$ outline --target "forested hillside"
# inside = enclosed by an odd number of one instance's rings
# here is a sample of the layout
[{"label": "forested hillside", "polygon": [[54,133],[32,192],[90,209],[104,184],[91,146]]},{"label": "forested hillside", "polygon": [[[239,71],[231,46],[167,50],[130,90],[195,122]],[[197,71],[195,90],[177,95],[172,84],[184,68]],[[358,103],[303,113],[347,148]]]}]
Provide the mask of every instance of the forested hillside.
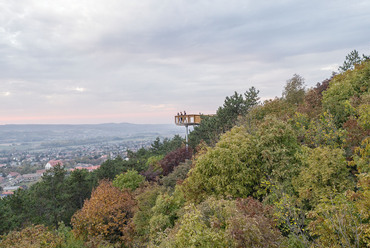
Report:
[{"label": "forested hillside", "polygon": [[214,116],[203,117],[201,124],[190,133],[188,149],[181,137],[155,141],[151,148],[129,153],[128,162],[119,158],[105,162],[98,170],[90,173],[85,170],[76,170],[70,173],[58,166],[46,173],[41,180],[27,190],[18,190],[14,195],[0,199],[0,247],[342,247],[370,247],[370,61],[366,57],[352,62],[348,57],[340,73],[319,83],[315,87],[306,89],[302,76],[295,75],[287,81],[281,97],[261,102],[258,95],[259,91],[253,87],[241,94],[236,92],[227,98]]}]

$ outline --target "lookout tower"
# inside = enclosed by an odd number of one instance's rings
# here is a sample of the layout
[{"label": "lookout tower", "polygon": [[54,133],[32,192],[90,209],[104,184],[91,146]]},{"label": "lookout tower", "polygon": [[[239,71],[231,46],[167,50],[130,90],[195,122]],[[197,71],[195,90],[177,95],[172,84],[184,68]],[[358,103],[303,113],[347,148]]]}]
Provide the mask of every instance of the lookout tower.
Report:
[{"label": "lookout tower", "polygon": [[185,115],[176,115],[175,118],[175,124],[179,126],[185,126],[186,128],[186,146],[188,146],[188,137],[189,131],[188,127],[190,126],[199,125],[201,121],[201,115],[199,114],[187,114]]}]

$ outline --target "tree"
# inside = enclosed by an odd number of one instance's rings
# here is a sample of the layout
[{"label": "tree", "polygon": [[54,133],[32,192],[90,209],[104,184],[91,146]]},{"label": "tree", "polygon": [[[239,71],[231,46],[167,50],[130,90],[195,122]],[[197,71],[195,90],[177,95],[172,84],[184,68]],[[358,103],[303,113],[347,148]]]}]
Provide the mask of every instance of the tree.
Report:
[{"label": "tree", "polygon": [[[340,127],[352,116],[353,116],[362,120],[367,113],[367,111],[358,111],[358,108],[362,108],[366,109],[367,104],[365,96],[369,94],[370,84],[370,61],[366,61],[357,66],[354,70],[349,70],[335,76],[330,82],[329,87],[323,94],[322,104],[325,111],[329,112],[334,118],[335,124]],[[363,107],[358,106],[363,100]],[[362,101],[358,101],[358,99],[362,99]]]},{"label": "tree", "polygon": [[122,242],[126,245],[130,243],[133,231],[132,220],[135,203],[135,201],[130,193],[126,191],[122,191],[112,185],[112,183],[106,180],[102,180],[99,185],[92,193],[90,199],[85,201],[83,208],[75,213],[72,218],[73,231],[76,236],[86,241],[92,239],[105,240],[113,244]]},{"label": "tree", "polygon": [[310,118],[314,118],[318,116],[322,111],[322,96],[323,92],[327,89],[332,78],[324,80],[322,83],[317,83],[315,87],[311,89],[305,94],[303,102],[299,105],[298,110],[300,113],[307,114]]},{"label": "tree", "polygon": [[30,222],[31,217],[30,213],[30,209],[32,209],[32,199],[29,195],[29,192],[24,190],[17,190],[13,195],[0,199],[0,235],[8,232],[17,228],[19,228],[25,223]]},{"label": "tree", "polygon": [[327,197],[334,197],[337,193],[341,193],[348,189],[352,189],[351,185],[354,186],[353,181],[350,176],[350,173],[342,150],[337,148],[335,150],[328,147],[317,147],[319,148],[312,149],[306,148],[303,161],[308,164],[306,167],[302,167],[299,175],[293,180],[293,184],[298,193],[301,200],[305,200],[313,206],[319,203],[322,198]]},{"label": "tree", "polygon": [[172,172],[167,176],[163,177],[160,181],[165,187],[175,188],[176,184],[180,182],[180,183],[184,180],[185,180],[190,169],[192,164],[192,163],[190,160],[185,162],[179,164],[179,165],[174,168],[173,172]]},{"label": "tree", "polygon": [[51,169],[46,171],[42,177],[42,181],[38,183],[31,189],[31,193],[34,200],[33,204],[35,217],[36,217],[44,224],[50,226],[58,227],[59,222],[69,223],[71,217],[76,209],[74,207],[70,202],[70,195],[67,189],[68,187],[66,183],[66,170],[59,165],[57,165]]},{"label": "tree", "polygon": [[343,65],[338,68],[340,72],[344,72],[348,70],[352,70],[356,67],[355,66],[359,64],[363,61],[365,61],[369,59],[369,56],[362,55],[362,58],[360,57],[358,52],[357,50],[353,50],[347,55]]},{"label": "tree", "polygon": [[231,96],[227,96],[224,102],[223,106],[219,107],[215,116],[203,116],[202,120],[200,125],[194,128],[194,131],[190,133],[189,138],[189,142],[194,149],[202,140],[209,145],[214,145],[218,140],[220,135],[225,132],[231,129],[235,125],[237,120],[239,116],[243,116],[255,106],[259,103],[259,96],[258,98],[259,91],[252,87],[244,93],[244,96],[236,92]]},{"label": "tree", "polygon": [[175,224],[176,221],[179,217],[179,213],[180,209],[184,206],[185,201],[183,193],[177,186],[172,194],[168,193],[159,194],[157,198],[155,204],[151,210],[152,214],[149,221],[150,231],[150,238],[155,241],[160,236],[159,234],[168,228],[172,228]]},{"label": "tree", "polygon": [[292,78],[288,80],[284,88],[283,94],[282,94],[284,99],[289,103],[295,105],[297,105],[303,102],[305,94],[305,85],[304,78],[297,74],[294,74]]},{"label": "tree", "polygon": [[224,134],[214,148],[210,148],[196,159],[194,168],[190,170],[188,178],[184,182],[184,188],[186,197],[196,202],[200,201],[207,195],[242,197],[246,197],[252,195],[258,196],[259,185],[262,179],[276,180],[290,187],[290,180],[293,176],[298,174],[300,162],[295,156],[299,149],[295,132],[286,122],[278,120],[275,118],[266,118],[265,122],[259,123],[258,129],[250,134],[247,126],[235,127],[228,132]]},{"label": "tree", "polygon": [[283,238],[280,232],[276,229],[273,216],[272,208],[264,206],[262,203],[252,198],[233,200],[227,200],[210,197],[198,205],[190,204],[184,207],[184,214],[179,220],[175,228],[166,232],[167,237],[162,240],[159,247],[235,247],[239,248],[244,247],[279,247]]},{"label": "tree", "polygon": [[106,161],[101,165],[99,169],[97,169],[94,173],[96,176],[96,180],[98,181],[104,179],[108,179],[112,180],[116,177],[115,176],[120,174],[123,172],[127,171],[128,168],[125,166],[125,162],[124,161],[121,157],[118,157],[113,160],[110,159]]},{"label": "tree", "polygon": [[144,248],[145,243],[149,242],[150,228],[148,224],[150,220],[153,215],[153,207],[155,206],[157,197],[162,193],[163,189],[159,186],[155,184],[148,184],[144,187],[137,189],[142,191],[136,196],[137,206],[138,207],[133,218],[133,221],[135,225],[136,236],[135,243],[141,243]]},{"label": "tree", "polygon": [[185,180],[183,185],[187,199],[197,202],[201,201],[208,195],[241,197],[245,197],[253,193],[253,189],[258,183],[261,176],[256,155],[257,152],[251,137],[246,131],[245,127],[235,127],[220,137],[221,138],[214,148],[208,148],[207,152],[199,156],[196,160],[194,168],[190,170],[188,178]]},{"label": "tree", "polygon": [[20,231],[13,231],[8,234],[0,239],[0,247],[5,248],[21,248],[25,247],[32,248],[38,248],[42,247],[47,248],[56,248],[60,247],[63,243],[62,238],[57,235],[57,234],[53,232],[48,230],[45,226],[41,225],[32,225],[25,228]]},{"label": "tree", "polygon": [[144,182],[145,178],[145,177],[141,175],[135,170],[128,170],[127,172],[116,176],[113,182],[113,186],[114,186],[122,190],[127,189],[131,190],[135,190],[137,188]]},{"label": "tree", "polygon": [[327,112],[323,112],[323,113],[319,115],[317,119],[312,119],[309,124],[306,130],[304,135],[305,140],[305,144],[313,148],[321,146],[329,146],[333,148],[336,148],[341,146],[343,142],[345,131],[341,128],[337,127],[334,120],[334,116]]},{"label": "tree", "polygon": [[165,177],[166,176],[174,170],[174,168],[178,166],[181,162],[185,162],[186,159],[191,159],[192,155],[192,149],[190,148],[183,147],[175,150],[167,154],[159,163],[162,169],[162,173]]},{"label": "tree", "polygon": [[361,211],[356,203],[356,199],[360,196],[360,200],[363,196],[361,191],[358,197],[354,196],[340,194],[333,198],[325,199],[318,205],[316,206],[314,210],[309,212],[308,216],[311,220],[308,227],[312,236],[316,237],[316,241],[319,247],[368,247],[370,244],[370,236],[369,213],[370,210],[369,205],[370,199],[368,194],[365,198],[367,207]]},{"label": "tree", "polygon": [[94,185],[93,184],[91,173],[84,169],[80,170],[76,170],[72,171],[69,177],[67,178],[66,183],[66,187],[67,191],[70,195],[69,203],[73,205],[75,210],[80,209],[83,207],[84,201],[90,197],[92,189]]}]

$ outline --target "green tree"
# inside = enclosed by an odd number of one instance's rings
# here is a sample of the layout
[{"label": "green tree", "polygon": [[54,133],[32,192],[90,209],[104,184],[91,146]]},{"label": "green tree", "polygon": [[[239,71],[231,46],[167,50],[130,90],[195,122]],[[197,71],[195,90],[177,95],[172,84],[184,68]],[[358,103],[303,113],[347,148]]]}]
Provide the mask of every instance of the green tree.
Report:
[{"label": "green tree", "polygon": [[283,98],[290,104],[295,105],[297,105],[303,102],[305,94],[305,85],[304,78],[297,74],[294,74],[292,78],[288,80],[284,88],[283,94]]},{"label": "green tree", "polygon": [[137,205],[137,210],[134,215],[133,220],[135,226],[136,236],[135,243],[142,244],[143,248],[149,241],[150,229],[150,225],[148,225],[152,216],[154,215],[153,208],[156,204],[156,200],[158,196],[162,193],[163,189],[159,186],[155,184],[149,184],[142,188],[141,192],[138,193],[136,197]]},{"label": "green tree", "polygon": [[182,191],[177,188],[172,194],[167,193],[159,194],[156,200],[155,206],[151,210],[153,214],[152,215],[149,221],[150,231],[150,236],[151,240],[156,241],[160,236],[161,232],[168,228],[172,228],[175,224],[176,221],[179,217],[179,213],[180,209],[184,206],[185,200]]},{"label": "green tree", "polygon": [[362,55],[362,59],[360,56],[357,50],[353,50],[347,55],[343,64],[343,65],[338,68],[340,72],[344,72],[348,70],[352,70],[356,67],[355,66],[359,64],[363,61],[365,61],[369,59],[369,56]]},{"label": "green tree", "polygon": [[72,204],[75,210],[80,209],[84,206],[83,205],[84,201],[90,197],[93,186],[93,179],[91,175],[91,173],[84,169],[82,170],[74,170],[66,180],[66,189],[70,196],[69,201],[70,204]]},{"label": "green tree", "polygon": [[333,198],[337,193],[341,193],[348,189],[352,189],[354,185],[342,150],[340,149],[334,149],[327,147],[319,147],[314,149],[307,148],[305,149],[304,162],[307,163],[307,167],[302,167],[299,175],[294,179],[293,184],[298,193],[301,200],[305,200],[313,206],[319,203],[322,198],[331,196]]},{"label": "green tree", "polygon": [[120,174],[123,172],[127,171],[127,167],[124,160],[120,157],[118,157],[113,160],[110,159],[104,162],[100,167],[100,168],[93,172],[96,177],[95,182],[97,185],[97,182],[104,179],[108,179],[112,180],[116,177],[115,176]]},{"label": "green tree", "polygon": [[304,143],[309,146],[312,147],[325,146],[329,146],[334,148],[341,147],[345,135],[345,131],[341,128],[338,128],[335,124],[333,115],[327,112],[323,112],[325,113],[320,114],[318,118],[311,120],[309,125],[305,131],[304,138]]},{"label": "green tree", "polygon": [[32,188],[31,193],[35,200],[38,201],[33,203],[37,205],[37,212],[36,216],[41,220],[41,223],[51,226],[58,227],[59,222],[69,223],[70,219],[76,209],[70,203],[70,195],[67,189],[66,178],[66,170],[59,165],[57,165],[51,169],[46,171],[42,177],[42,181],[38,183]]},{"label": "green tree", "polygon": [[331,81],[327,90],[323,92],[323,96],[322,103],[324,109],[328,112],[333,115],[335,123],[337,127],[341,127],[343,123],[347,121],[351,116],[362,118],[364,118],[360,116],[367,114],[357,110],[359,101],[357,100],[363,98],[363,95],[369,94],[370,88],[370,61],[366,61],[368,62],[363,62],[357,66],[355,69],[344,72],[335,76]]},{"label": "green tree", "polygon": [[137,188],[144,182],[145,178],[145,177],[141,175],[135,170],[128,170],[127,172],[119,175],[117,175],[113,181],[113,186],[114,186],[122,190],[127,189],[134,190]]},{"label": "green tree", "polygon": [[32,212],[34,205],[34,200],[32,196],[31,198],[30,192],[25,190],[19,189],[13,195],[0,199],[0,234],[3,234],[15,229],[19,228],[25,223],[30,223],[34,216]]},{"label": "green tree", "polygon": [[355,149],[355,153],[353,156],[353,160],[348,163],[352,166],[356,166],[359,173],[364,173],[369,174],[370,172],[370,137],[366,137],[361,143],[360,146]]},{"label": "green tree", "polygon": [[215,116],[206,116],[202,117],[202,120],[200,125],[194,128],[194,131],[190,133],[189,138],[189,142],[194,149],[202,140],[209,145],[214,145],[218,140],[220,135],[225,132],[231,129],[235,125],[237,120],[239,116],[243,116],[255,106],[259,103],[259,96],[258,98],[259,91],[252,87],[244,93],[244,96],[236,92],[231,96],[227,96],[224,102],[223,106],[219,107]]},{"label": "green tree", "polygon": [[199,156],[195,163],[195,167],[190,170],[188,178],[184,182],[183,186],[185,191],[186,197],[194,201],[200,202],[208,195],[219,195],[226,196],[231,195],[235,197],[244,197],[252,194],[256,185],[257,185],[261,176],[260,170],[258,165],[256,148],[253,143],[252,137],[247,133],[245,127],[235,127],[220,137],[221,138],[214,148],[208,148],[207,152]]},{"label": "green tree", "polygon": [[250,134],[248,127],[244,126],[239,127],[235,127],[228,132],[224,134],[214,148],[210,148],[196,159],[195,166],[190,170],[188,178],[184,182],[184,189],[188,198],[195,201],[200,201],[207,195],[242,197],[246,197],[252,195],[259,195],[259,185],[262,179],[276,180],[291,188],[290,184],[290,180],[293,176],[298,174],[300,162],[295,156],[299,149],[295,132],[288,123],[272,118],[266,118],[265,122],[260,123],[256,132]]}]

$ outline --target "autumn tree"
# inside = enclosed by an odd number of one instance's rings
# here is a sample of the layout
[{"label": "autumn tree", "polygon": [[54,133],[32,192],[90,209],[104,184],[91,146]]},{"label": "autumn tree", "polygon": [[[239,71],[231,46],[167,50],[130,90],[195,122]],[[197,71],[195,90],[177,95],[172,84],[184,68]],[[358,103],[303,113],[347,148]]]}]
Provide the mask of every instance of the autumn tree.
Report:
[{"label": "autumn tree", "polygon": [[43,225],[31,225],[19,231],[13,231],[6,235],[0,238],[0,247],[5,248],[22,248],[26,247],[31,248],[59,248],[63,243],[63,239],[56,234],[56,233],[49,230]]},{"label": "autumn tree", "polygon": [[307,91],[304,97],[303,102],[299,105],[298,110],[299,112],[307,115],[311,118],[314,118],[319,115],[322,111],[322,96],[323,92],[327,89],[332,78],[328,79],[327,79],[320,83],[317,83],[315,87]]},{"label": "autumn tree", "polygon": [[122,191],[112,185],[112,183],[106,180],[102,180],[99,185],[92,193],[90,199],[85,201],[83,208],[75,213],[72,218],[73,231],[77,237],[87,241],[87,240],[92,239],[105,240],[113,244],[116,243],[121,243],[128,244],[132,237],[133,228],[131,219],[133,216],[135,201],[130,193],[126,191]]},{"label": "autumn tree", "polygon": [[192,148],[183,147],[175,150],[167,154],[159,163],[162,169],[162,173],[165,177],[166,176],[174,170],[174,168],[178,166],[181,162],[185,162],[186,159],[191,159],[192,155]]},{"label": "autumn tree", "polygon": [[158,247],[233,247],[237,248],[248,247],[280,247],[283,238],[280,232],[276,229],[273,217],[272,207],[266,207],[258,201],[252,198],[233,200],[227,200],[210,197],[198,205],[190,204],[184,207],[184,213],[179,220],[177,226],[168,232],[166,236]]},{"label": "autumn tree", "polygon": [[174,169],[169,175],[162,178],[161,178],[160,182],[166,187],[174,188],[177,183],[181,182],[186,179],[188,173],[191,167],[192,162],[189,159],[188,161],[181,163],[177,166]]}]

